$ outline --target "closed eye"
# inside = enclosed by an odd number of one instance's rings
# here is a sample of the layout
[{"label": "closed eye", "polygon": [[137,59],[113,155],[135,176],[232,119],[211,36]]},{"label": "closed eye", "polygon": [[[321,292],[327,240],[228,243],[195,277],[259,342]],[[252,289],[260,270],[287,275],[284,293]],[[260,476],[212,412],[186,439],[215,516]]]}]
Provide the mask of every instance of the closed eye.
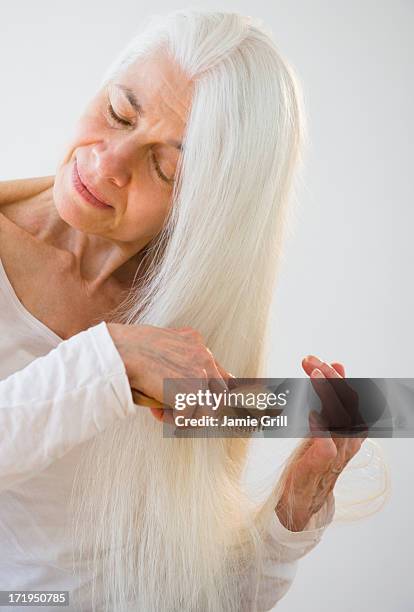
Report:
[{"label": "closed eye", "polygon": [[108,111],[111,117],[118,123],[122,125],[128,126],[132,126],[133,124],[128,120],[124,119],[117,114],[114,110],[111,104],[112,103],[108,103]]},{"label": "closed eye", "polygon": [[171,185],[174,183],[174,178],[168,178],[162,171],[160,167],[157,159],[155,156],[153,151],[151,151],[151,157],[156,171],[159,177],[165,182]]},{"label": "closed eye", "polygon": [[[162,171],[159,164],[157,159],[152,150],[151,154],[151,158],[156,172],[160,178],[160,179],[170,185],[174,184],[174,178],[168,178]],[[128,127],[134,126],[132,122],[121,117],[115,112],[111,103],[109,101],[108,106],[108,111],[110,116],[119,124]]]}]

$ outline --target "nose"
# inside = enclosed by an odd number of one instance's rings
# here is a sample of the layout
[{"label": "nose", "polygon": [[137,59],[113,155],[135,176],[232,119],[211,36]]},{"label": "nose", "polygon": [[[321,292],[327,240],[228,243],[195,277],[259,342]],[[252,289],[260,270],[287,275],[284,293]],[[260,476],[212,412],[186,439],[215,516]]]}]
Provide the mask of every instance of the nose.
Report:
[{"label": "nose", "polygon": [[124,141],[122,142],[106,142],[96,143],[93,147],[92,151],[93,161],[93,166],[96,173],[101,179],[110,181],[120,188],[127,186],[131,179],[132,175],[132,169],[137,163],[137,149],[136,142],[134,147],[129,143]]}]

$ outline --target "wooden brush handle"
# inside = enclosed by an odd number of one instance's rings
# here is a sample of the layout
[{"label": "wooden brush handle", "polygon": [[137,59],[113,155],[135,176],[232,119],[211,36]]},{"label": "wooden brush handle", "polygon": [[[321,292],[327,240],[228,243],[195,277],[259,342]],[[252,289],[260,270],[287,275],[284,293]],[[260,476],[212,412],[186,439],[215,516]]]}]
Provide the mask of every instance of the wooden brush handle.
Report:
[{"label": "wooden brush handle", "polygon": [[154,398],[150,397],[143,393],[132,388],[132,394],[134,401],[134,403],[150,407],[155,408],[163,409],[164,405]]}]

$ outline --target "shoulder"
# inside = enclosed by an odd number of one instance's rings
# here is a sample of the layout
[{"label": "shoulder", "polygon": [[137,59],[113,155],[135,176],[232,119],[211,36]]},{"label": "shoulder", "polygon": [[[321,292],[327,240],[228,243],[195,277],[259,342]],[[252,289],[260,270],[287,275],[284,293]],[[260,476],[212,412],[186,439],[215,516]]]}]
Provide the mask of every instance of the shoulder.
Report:
[{"label": "shoulder", "polygon": [[0,207],[9,204],[34,196],[53,185],[55,177],[51,175],[49,176],[18,179],[6,180],[0,181]]}]

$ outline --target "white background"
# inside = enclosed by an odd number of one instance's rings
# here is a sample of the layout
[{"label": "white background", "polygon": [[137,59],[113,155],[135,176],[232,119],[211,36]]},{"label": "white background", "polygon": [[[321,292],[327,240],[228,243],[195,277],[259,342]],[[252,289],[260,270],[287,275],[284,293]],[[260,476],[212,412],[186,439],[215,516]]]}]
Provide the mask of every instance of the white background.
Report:
[{"label": "white background", "polygon": [[[161,12],[189,6],[239,12],[260,17],[272,28],[280,52],[295,66],[304,87],[309,124],[310,143],[303,180],[284,252],[284,261],[275,298],[269,376],[302,376],[301,358],[311,352],[328,361],[339,360],[346,365],[348,376],[413,377],[411,314],[413,310],[411,233],[413,225],[412,183],[414,7],[412,0],[313,0],[201,2],[186,4],[151,1],[151,12]],[[76,118],[97,88],[105,68],[139,27],[141,18],[147,14],[144,4],[126,0],[111,2],[99,0],[65,2],[18,0],[2,4],[0,20],[1,129],[0,180],[53,174]],[[277,611],[346,612],[407,612],[414,609],[412,507],[413,441],[381,440],[390,467],[393,487],[392,498],[380,513],[357,524],[329,527],[320,545],[302,560],[292,589],[278,605]],[[254,470],[271,464],[278,440],[257,442]]]}]

